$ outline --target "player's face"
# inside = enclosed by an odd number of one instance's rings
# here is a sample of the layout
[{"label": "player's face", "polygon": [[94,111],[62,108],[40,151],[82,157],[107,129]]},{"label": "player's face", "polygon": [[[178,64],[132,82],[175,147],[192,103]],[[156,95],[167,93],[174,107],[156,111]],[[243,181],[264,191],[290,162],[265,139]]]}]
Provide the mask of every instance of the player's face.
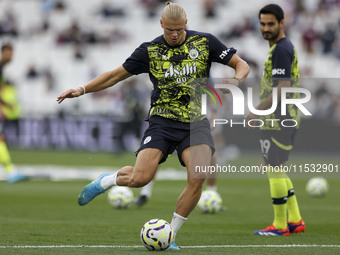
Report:
[{"label": "player's face", "polygon": [[279,36],[281,31],[283,28],[283,20],[279,23],[275,16],[272,14],[261,14],[260,17],[260,28],[264,39],[269,41],[272,42],[276,41],[276,40]]},{"label": "player's face", "polygon": [[181,44],[185,41],[186,33],[185,29],[187,23],[187,19],[173,20],[169,19],[165,17],[160,20],[160,22],[162,27],[164,31],[164,38],[169,45],[173,46],[177,46]]},{"label": "player's face", "polygon": [[12,59],[13,53],[13,49],[11,48],[7,48],[3,50],[2,53],[2,58],[1,56],[3,63],[7,63],[11,61]]}]

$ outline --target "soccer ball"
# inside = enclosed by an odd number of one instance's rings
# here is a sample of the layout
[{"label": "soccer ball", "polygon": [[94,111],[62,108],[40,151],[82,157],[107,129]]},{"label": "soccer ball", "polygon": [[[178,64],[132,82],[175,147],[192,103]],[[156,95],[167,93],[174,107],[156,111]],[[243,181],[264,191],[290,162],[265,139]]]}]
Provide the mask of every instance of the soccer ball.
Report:
[{"label": "soccer ball", "polygon": [[110,205],[117,209],[126,208],[128,208],[131,204],[133,201],[134,196],[132,191],[127,187],[121,186],[115,186],[109,190],[107,198]]},{"label": "soccer ball", "polygon": [[202,192],[200,199],[197,205],[198,209],[203,213],[215,213],[221,209],[222,203],[222,199],[220,195],[215,191],[211,190],[206,190]]},{"label": "soccer ball", "polygon": [[141,240],[146,248],[151,251],[158,250],[156,251],[168,249],[171,244],[173,240],[173,230],[171,226],[167,221],[160,219],[151,219],[143,225],[140,235]]},{"label": "soccer ball", "polygon": [[316,177],[309,180],[306,186],[306,190],[308,193],[310,195],[314,197],[321,197],[325,196],[328,191],[329,187],[327,180],[321,177]]}]

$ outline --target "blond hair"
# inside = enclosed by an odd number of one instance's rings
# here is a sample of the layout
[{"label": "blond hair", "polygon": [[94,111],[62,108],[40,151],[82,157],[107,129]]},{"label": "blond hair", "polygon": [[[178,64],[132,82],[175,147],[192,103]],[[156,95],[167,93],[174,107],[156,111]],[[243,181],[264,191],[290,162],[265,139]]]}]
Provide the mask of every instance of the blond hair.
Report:
[{"label": "blond hair", "polygon": [[165,18],[165,17],[171,20],[175,20],[186,19],[187,17],[186,13],[183,7],[180,5],[176,3],[167,2],[165,7],[163,10],[161,18]]}]

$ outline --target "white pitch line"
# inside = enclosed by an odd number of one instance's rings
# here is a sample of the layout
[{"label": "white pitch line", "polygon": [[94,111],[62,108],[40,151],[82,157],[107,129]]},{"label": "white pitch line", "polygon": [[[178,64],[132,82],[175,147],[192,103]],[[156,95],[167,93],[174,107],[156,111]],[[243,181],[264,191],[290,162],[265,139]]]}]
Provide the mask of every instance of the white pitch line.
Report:
[{"label": "white pitch line", "polygon": [[[23,174],[27,176],[32,179],[46,179],[54,181],[75,180],[93,180],[97,178],[100,174],[108,172],[109,173],[113,171],[113,169],[117,169],[120,167],[89,167],[65,166],[43,165],[19,165],[14,167]],[[157,180],[186,180],[187,176],[187,172],[179,169],[169,168],[161,169],[157,172],[156,177]],[[6,180],[6,175],[4,171],[0,171],[0,180]]]},{"label": "white pitch line", "polygon": [[[317,248],[340,248],[340,245],[330,245],[312,244],[308,245],[298,244],[291,244],[287,245],[218,245],[196,246],[180,246],[180,248],[196,249],[205,248],[312,248],[310,247]],[[145,246],[114,245],[57,245],[43,246],[20,245],[16,246],[0,246],[0,248],[6,249],[10,248],[23,249],[30,248],[28,249],[36,248],[40,249],[49,248],[142,248]]]},{"label": "white pitch line", "polygon": [[298,248],[318,247],[323,248],[340,248],[340,245],[320,245],[314,244],[308,245],[290,244],[292,245],[220,245],[200,246],[179,246],[182,248]]},{"label": "white pitch line", "polygon": [[53,245],[47,246],[49,245],[43,246],[39,246],[23,245],[20,245],[16,246],[0,246],[0,248],[141,248],[145,246],[133,246],[115,245]]}]

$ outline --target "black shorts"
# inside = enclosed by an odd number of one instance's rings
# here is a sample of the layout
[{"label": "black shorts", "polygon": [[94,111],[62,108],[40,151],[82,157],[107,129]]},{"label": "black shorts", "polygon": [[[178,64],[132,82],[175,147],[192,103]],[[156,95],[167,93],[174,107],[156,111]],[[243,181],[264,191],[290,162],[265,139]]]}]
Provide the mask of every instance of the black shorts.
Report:
[{"label": "black shorts", "polygon": [[136,155],[142,150],[148,148],[156,148],[162,151],[163,157],[159,163],[162,163],[166,161],[167,157],[173,153],[176,148],[178,157],[181,164],[185,166],[181,156],[185,148],[195,145],[201,144],[205,144],[209,145],[211,149],[213,154],[215,150],[213,141],[212,136],[210,130],[210,125],[207,119],[193,123],[184,123],[168,119],[158,116],[152,116],[149,120],[149,127],[145,132],[139,149],[137,150]]},{"label": "black shorts", "polygon": [[293,148],[294,141],[297,130],[294,128],[287,128],[282,130],[260,130],[259,135],[259,140],[262,154],[266,164],[273,166],[278,166],[282,164],[288,160],[290,152]]}]

